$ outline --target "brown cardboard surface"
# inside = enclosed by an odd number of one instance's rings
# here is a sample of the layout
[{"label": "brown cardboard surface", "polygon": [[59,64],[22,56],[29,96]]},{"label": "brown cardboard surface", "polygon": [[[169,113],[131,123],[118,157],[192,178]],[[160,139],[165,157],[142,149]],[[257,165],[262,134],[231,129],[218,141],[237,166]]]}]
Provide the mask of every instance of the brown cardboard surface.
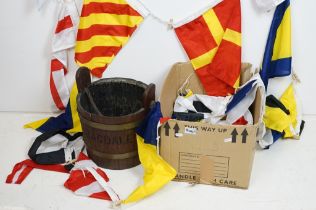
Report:
[{"label": "brown cardboard surface", "polygon": [[243,63],[241,67],[241,72],[240,85],[242,85],[246,83],[251,77],[253,75],[252,72],[252,64],[248,63]]},{"label": "brown cardboard surface", "polygon": [[[177,120],[170,120],[163,124],[160,130],[160,153],[163,158],[177,170],[176,181],[183,181],[207,184],[223,185],[229,187],[248,188],[252,167],[253,160],[255,151],[258,116],[258,111],[261,104],[258,94],[252,110],[255,120],[255,125],[236,126],[230,125],[211,125],[206,123],[181,121]],[[177,90],[191,74],[189,88],[195,93],[203,93],[203,89],[190,63],[176,63],[173,67],[168,75],[163,87],[160,100],[162,112],[164,116],[170,116],[173,109],[173,104],[177,96]],[[251,74],[249,65],[244,65],[241,83],[245,82],[250,78]]]},{"label": "brown cardboard surface", "polygon": [[[249,183],[253,156],[255,147],[256,126],[229,126],[211,125],[204,123],[179,121],[177,120],[168,120],[170,128],[169,132],[165,132],[168,126],[163,125],[161,131],[160,155],[178,171],[175,180],[179,181],[200,182],[200,177],[204,184],[216,184],[234,187],[247,188]],[[213,161],[213,171],[202,174],[210,177],[214,177],[213,181],[200,176],[200,172],[203,171],[201,164],[203,165],[203,156],[207,157]],[[179,125],[179,130],[176,135],[173,128]]]},{"label": "brown cardboard surface", "polygon": [[[218,168],[218,167],[215,169],[214,168],[215,165],[213,160],[212,157],[204,155],[203,154],[200,158],[200,183],[205,184],[214,183],[213,180],[215,179],[214,174],[215,171],[219,172],[223,170],[224,169],[223,167]],[[219,169],[218,171],[217,168]]]}]

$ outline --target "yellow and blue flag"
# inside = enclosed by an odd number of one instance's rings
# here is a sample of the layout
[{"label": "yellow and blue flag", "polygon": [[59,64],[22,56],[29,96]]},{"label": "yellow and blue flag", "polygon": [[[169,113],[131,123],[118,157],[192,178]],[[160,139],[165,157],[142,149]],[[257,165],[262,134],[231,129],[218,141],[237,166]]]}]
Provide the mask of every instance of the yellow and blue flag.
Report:
[{"label": "yellow and blue flag", "polygon": [[[278,132],[283,133],[285,138],[290,138],[295,136],[295,129],[298,123],[297,118],[297,108],[293,84],[291,84],[286,90],[281,97],[279,102],[283,105],[276,105],[266,104],[265,114],[263,120],[267,128]],[[267,102],[269,101],[268,99]]]},{"label": "yellow and blue flag", "polygon": [[266,103],[265,114],[263,120],[267,128],[271,130],[271,134],[269,138],[272,138],[271,143],[273,143],[282,137],[283,138],[293,138],[298,139],[300,136],[304,127],[304,122],[301,118],[297,105],[296,101],[295,92],[293,84],[290,84],[289,86],[280,98],[280,100],[276,99],[275,97],[271,95],[267,97]]},{"label": "yellow and blue flag", "polygon": [[77,110],[77,106],[76,99],[78,92],[76,83],[75,82],[72,89],[70,94],[70,98],[64,113],[63,113],[56,117],[51,117],[36,121],[25,125],[24,128],[31,128],[43,133],[58,130],[65,130],[69,133],[83,132],[82,131],[82,130],[79,117]]},{"label": "yellow and blue flag", "polygon": [[139,157],[141,163],[144,169],[143,185],[140,186],[133,191],[123,202],[123,204],[128,204],[142,199],[156,192],[160,189],[170,181],[176,176],[176,170],[173,168],[157,154],[157,127],[160,122],[162,115],[160,108],[160,103],[156,102],[146,118],[137,130],[137,141]]},{"label": "yellow and blue flag", "polygon": [[287,76],[291,74],[292,55],[291,44],[291,23],[290,4],[290,0],[286,0],[277,7],[275,11],[267,41],[263,60],[262,67],[260,74],[266,88],[267,88],[269,78]]}]

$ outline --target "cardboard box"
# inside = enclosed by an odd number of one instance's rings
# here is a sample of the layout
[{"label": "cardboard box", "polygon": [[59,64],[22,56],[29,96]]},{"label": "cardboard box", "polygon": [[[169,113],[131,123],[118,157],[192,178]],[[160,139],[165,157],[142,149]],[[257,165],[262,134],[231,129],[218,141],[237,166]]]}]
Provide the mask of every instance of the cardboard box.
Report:
[{"label": "cardboard box", "polygon": [[[160,155],[177,170],[177,175],[174,181],[181,181],[228,186],[229,187],[248,188],[251,173],[255,150],[260,106],[262,106],[258,91],[256,99],[252,106],[251,111],[254,117],[255,125],[236,126],[230,125],[226,126],[222,125],[212,125],[207,123],[170,120],[163,124],[160,129]],[[161,104],[161,109],[164,116],[171,116],[174,102],[177,96],[177,91],[187,78],[191,75],[189,84],[189,88],[195,93],[203,93],[203,89],[190,63],[178,63],[174,65],[166,79],[163,87],[160,100]],[[241,81],[246,82],[251,76],[248,66],[244,66]]]}]

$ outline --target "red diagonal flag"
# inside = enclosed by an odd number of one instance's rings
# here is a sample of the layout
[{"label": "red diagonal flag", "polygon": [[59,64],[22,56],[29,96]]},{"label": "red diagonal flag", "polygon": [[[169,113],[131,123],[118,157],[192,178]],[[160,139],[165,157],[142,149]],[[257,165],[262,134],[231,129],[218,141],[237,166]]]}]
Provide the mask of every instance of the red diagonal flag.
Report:
[{"label": "red diagonal flag", "polygon": [[215,96],[224,96],[235,93],[235,88],[239,87],[239,82],[241,63],[241,17],[240,0],[225,0],[213,8],[207,11],[202,15],[190,22],[175,28],[176,33],[186,52],[207,94]]}]

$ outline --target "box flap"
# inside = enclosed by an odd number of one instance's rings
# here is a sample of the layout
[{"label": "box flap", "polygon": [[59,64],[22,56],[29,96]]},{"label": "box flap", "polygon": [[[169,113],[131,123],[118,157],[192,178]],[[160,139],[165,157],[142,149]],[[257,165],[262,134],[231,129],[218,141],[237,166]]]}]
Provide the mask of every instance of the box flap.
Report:
[{"label": "box flap", "polygon": [[161,93],[160,99],[161,105],[161,109],[163,116],[167,117],[172,115],[174,102],[177,96],[177,93],[182,84],[185,82],[188,77],[190,77],[189,84],[190,89],[195,93],[204,94],[204,90],[199,80],[199,79],[195,73],[193,68],[190,62],[185,62],[187,63],[178,63],[174,64],[167,76],[164,82]]}]

